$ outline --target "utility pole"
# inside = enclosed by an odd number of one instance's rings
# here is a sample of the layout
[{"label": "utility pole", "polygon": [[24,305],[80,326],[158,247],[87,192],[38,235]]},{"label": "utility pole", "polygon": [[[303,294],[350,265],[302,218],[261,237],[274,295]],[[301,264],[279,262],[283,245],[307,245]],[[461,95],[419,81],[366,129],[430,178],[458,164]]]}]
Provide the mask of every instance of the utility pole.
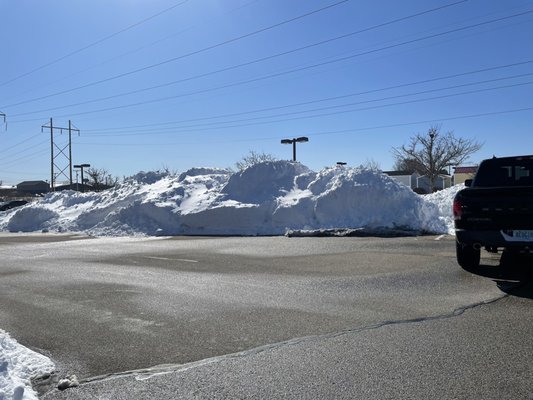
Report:
[{"label": "utility pole", "polygon": [[[76,128],[73,128],[71,121],[69,119],[68,128],[56,126],[53,125],[53,120],[51,117],[49,123],[41,126],[41,130],[50,129],[51,169],[50,191],[55,191],[56,182],[57,178],[62,175],[68,179],[71,187],[73,182],[72,177],[72,132],[76,132],[80,135],[80,130]],[[54,140],[54,133],[58,132],[62,135],[63,131],[68,131],[68,143],[62,146],[58,145]],[[58,165],[61,159],[63,163],[69,163],[66,165],[64,164]],[[67,173],[67,168],[68,170],[68,176]]]},{"label": "utility pole", "polygon": [[6,114],[0,111],[0,117],[3,121],[4,126],[5,124],[5,128],[7,131],[7,125]]}]

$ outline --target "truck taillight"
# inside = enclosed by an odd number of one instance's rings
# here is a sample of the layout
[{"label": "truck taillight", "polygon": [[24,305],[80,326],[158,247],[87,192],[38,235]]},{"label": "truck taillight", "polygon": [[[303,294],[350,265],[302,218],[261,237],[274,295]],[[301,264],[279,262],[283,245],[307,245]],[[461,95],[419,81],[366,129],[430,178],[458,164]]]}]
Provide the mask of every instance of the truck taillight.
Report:
[{"label": "truck taillight", "polygon": [[457,199],[455,199],[453,203],[453,212],[454,220],[460,220],[462,215],[462,206],[461,202]]}]

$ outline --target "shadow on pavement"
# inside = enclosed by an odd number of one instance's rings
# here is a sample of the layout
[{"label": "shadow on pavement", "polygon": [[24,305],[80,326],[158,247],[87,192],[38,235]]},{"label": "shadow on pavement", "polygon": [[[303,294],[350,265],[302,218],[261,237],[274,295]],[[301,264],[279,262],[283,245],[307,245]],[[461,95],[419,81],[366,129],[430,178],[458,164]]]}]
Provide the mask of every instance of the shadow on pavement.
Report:
[{"label": "shadow on pavement", "polygon": [[498,266],[482,264],[475,269],[468,270],[468,272],[494,280],[500,290],[510,295],[524,298],[533,299],[533,256],[527,256],[510,253],[504,251],[502,255]]}]

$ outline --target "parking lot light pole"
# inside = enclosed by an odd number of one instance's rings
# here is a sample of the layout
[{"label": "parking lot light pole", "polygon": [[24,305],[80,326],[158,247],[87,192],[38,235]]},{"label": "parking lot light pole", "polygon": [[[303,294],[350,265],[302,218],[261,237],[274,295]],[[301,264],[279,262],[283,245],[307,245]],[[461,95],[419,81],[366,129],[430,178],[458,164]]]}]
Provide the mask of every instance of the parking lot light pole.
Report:
[{"label": "parking lot light pole", "polygon": [[295,163],[296,159],[296,143],[308,142],[310,140],[306,137],[297,137],[299,138],[287,139],[283,139],[281,140],[281,144],[292,144],[293,146],[293,160]]},{"label": "parking lot light pole", "polygon": [[84,168],[89,168],[90,166],[90,164],[85,164],[87,163],[83,164],[74,165],[74,168],[77,168],[81,170],[81,176],[82,190],[80,191],[84,192]]}]

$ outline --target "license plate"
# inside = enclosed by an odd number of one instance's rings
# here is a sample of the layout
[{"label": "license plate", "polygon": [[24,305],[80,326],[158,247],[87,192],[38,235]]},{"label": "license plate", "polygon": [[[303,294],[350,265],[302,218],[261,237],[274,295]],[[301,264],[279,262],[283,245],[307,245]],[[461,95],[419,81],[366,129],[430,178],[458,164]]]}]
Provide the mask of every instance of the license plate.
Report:
[{"label": "license plate", "polygon": [[512,231],[507,231],[503,232],[502,230],[503,237],[508,241],[532,242],[533,242],[533,230],[510,230]]}]

